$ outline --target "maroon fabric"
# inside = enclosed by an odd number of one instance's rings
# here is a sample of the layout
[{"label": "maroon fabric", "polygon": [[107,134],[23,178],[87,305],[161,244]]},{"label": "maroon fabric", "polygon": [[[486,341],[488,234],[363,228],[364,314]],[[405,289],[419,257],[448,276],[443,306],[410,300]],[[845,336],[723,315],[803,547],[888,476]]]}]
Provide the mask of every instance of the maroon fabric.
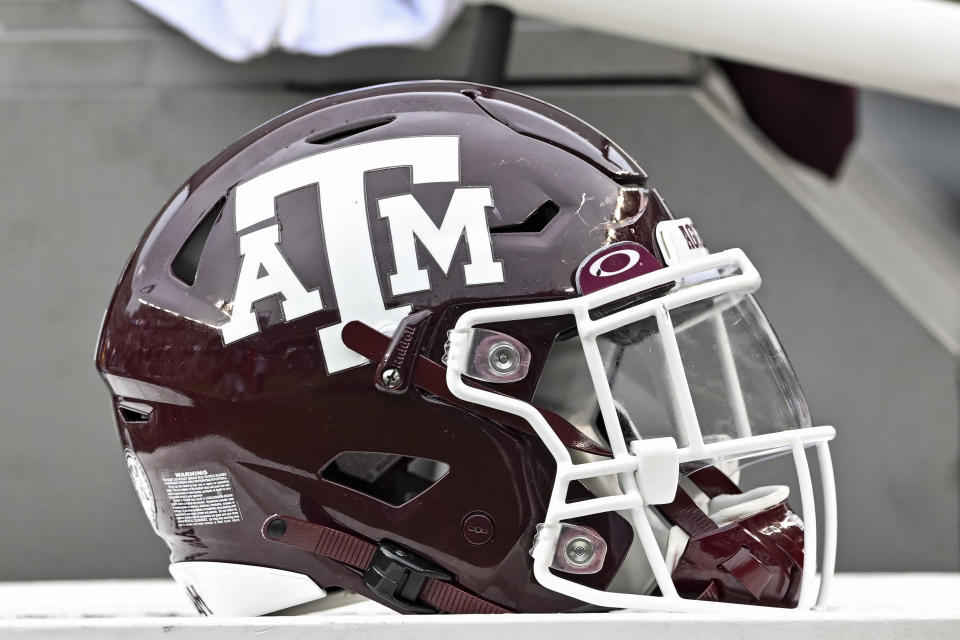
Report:
[{"label": "maroon fabric", "polygon": [[455,614],[493,614],[510,613],[510,611],[488,601],[482,599],[463,590],[448,582],[428,578],[425,582],[419,599],[443,612]]},{"label": "maroon fabric", "polygon": [[[673,574],[674,584],[683,596],[706,600],[786,607],[796,606],[803,566],[803,532],[801,522],[785,502],[722,527],[713,522],[682,488],[678,487],[674,502],[656,507],[663,516],[691,536]],[[687,472],[687,478],[709,497],[725,494],[741,494],[741,490],[730,478],[713,465]]]},{"label": "maroon fabric", "polygon": [[736,522],[691,537],[673,573],[673,580],[679,593],[686,597],[712,599],[714,590],[718,601],[780,607],[796,607],[802,577],[803,555],[803,534],[802,523],[785,502]]},{"label": "maroon fabric", "polygon": [[[271,541],[294,546],[360,569],[366,569],[370,563],[376,550],[376,545],[341,531],[325,526],[286,516],[274,516],[265,521],[262,529],[264,538]],[[273,537],[267,532],[270,523],[281,518],[286,525],[286,531],[279,537]]]},{"label": "maroon fabric", "polygon": [[674,500],[668,504],[655,506],[668,520],[682,529],[691,537],[708,533],[717,529],[717,525],[705,514],[684,489],[678,486]]},{"label": "maroon fabric", "polygon": [[721,59],[720,65],[738,94],[748,116],[767,137],[789,156],[831,177],[836,177],[847,151],[856,136],[856,114],[857,92],[853,87]]},{"label": "maroon fabric", "polygon": [[768,569],[745,547],[741,547],[734,555],[719,564],[755,598],[759,598],[768,584],[773,578],[772,572]]},{"label": "maroon fabric", "polygon": [[[589,437],[561,416],[544,408],[536,407],[562,442],[566,447],[604,457],[612,457],[612,452]],[[515,418],[519,420],[529,427],[523,418]]]},{"label": "maroon fabric", "polygon": [[742,493],[739,487],[725,474],[714,466],[709,466],[698,469],[686,476],[706,495],[711,498],[724,494],[735,495]]},{"label": "maroon fabric", "polygon": [[720,601],[720,591],[717,581],[711,580],[709,584],[697,598],[698,600],[713,601]]}]

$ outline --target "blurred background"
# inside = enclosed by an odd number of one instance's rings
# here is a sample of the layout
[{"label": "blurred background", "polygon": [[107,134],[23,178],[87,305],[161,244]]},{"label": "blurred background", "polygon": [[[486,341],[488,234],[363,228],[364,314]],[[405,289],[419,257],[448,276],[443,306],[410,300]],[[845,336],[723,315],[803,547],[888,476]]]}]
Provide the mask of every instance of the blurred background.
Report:
[{"label": "blurred background", "polygon": [[219,150],[269,117],[326,93],[378,82],[428,78],[466,79],[504,85],[551,101],[597,126],[638,160],[679,217],[690,215],[710,248],[743,247],[765,278],[759,297],[794,363],[817,422],[839,428],[834,450],[840,509],[839,571],[960,571],[960,110],[956,108],[960,74],[956,51],[943,55],[954,82],[900,87],[914,97],[887,92],[883,72],[918,75],[863,55],[817,57],[822,43],[810,42],[810,57],[794,65],[759,51],[726,52],[726,43],[656,26],[658,35],[624,34],[638,18],[619,20],[606,0],[590,3],[591,17],[576,15],[577,2],[508,2],[519,11],[435,1],[269,2],[192,1],[60,0],[0,0],[0,327],[0,580],[166,576],[166,548],[150,529],[129,481],[105,389],[93,367],[93,351],[99,323],[121,269],[145,227],[178,185]]}]

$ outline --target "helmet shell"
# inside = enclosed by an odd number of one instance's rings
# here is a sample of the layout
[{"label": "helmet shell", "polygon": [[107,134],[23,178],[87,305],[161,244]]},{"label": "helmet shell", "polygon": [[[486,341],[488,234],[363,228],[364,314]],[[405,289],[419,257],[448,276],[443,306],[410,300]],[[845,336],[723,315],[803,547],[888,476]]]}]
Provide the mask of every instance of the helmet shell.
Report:
[{"label": "helmet shell", "polygon": [[[109,385],[123,447],[138,462],[138,492],[147,504],[152,493],[155,528],[171,548],[171,561],[211,560],[258,565],[305,573],[323,587],[339,586],[367,595],[361,572],[308,552],[265,540],[260,527],[272,514],[283,514],[345,530],[375,542],[388,539],[403,545],[452,573],[460,585],[513,611],[571,611],[582,604],[541,587],[534,579],[528,553],[552,487],[555,463],[538,438],[440,401],[414,387],[402,395],[383,394],[374,387],[374,363],[328,374],[317,330],[341,322],[324,239],[323,217],[340,213],[324,210],[314,184],[275,197],[280,252],[305,289],[320,291],[323,309],[286,321],[279,294],[254,303],[260,331],[226,345],[220,327],[230,319],[241,263],[236,217],[237,187],[257,176],[315,154],[371,141],[424,136],[456,136],[459,141],[459,182],[413,184],[408,166],[368,172],[363,182],[369,237],[355,237],[356,246],[372,248],[382,305],[432,311],[420,353],[440,362],[447,332],[466,308],[577,296],[573,276],[584,258],[606,244],[627,240],[640,243],[660,258],[652,230],[670,215],[657,193],[644,191],[645,174],[622,150],[593,128],[561,110],[516,92],[459,82],[416,82],[378,86],[315,100],[271,120],[232,144],[188,179],[151,224],[124,271],[106,315],[97,350],[97,366]],[[377,216],[379,199],[411,193],[438,227],[455,189],[465,186],[490,187],[494,206],[486,210],[492,254],[502,265],[504,281],[467,285],[463,266],[472,259],[467,242],[459,242],[447,269],[418,244],[418,263],[429,272],[430,289],[394,296],[389,283],[397,261],[388,221]],[[439,461],[450,466],[447,475],[399,507],[323,478],[321,471],[342,452],[382,452]],[[238,512],[222,522],[179,526],[170,497],[179,474],[197,470],[226,475]],[[500,326],[531,349],[530,371],[524,380],[499,387],[502,392],[530,401],[552,342],[569,324],[568,318]],[[586,520],[609,540],[610,553],[601,573],[577,578],[600,589],[613,577],[633,538],[631,526],[612,513]],[[177,275],[174,264],[203,224],[209,232],[196,254],[192,282]],[[481,512],[494,524],[494,534],[480,546],[463,534],[465,518]],[[642,190],[646,207],[636,205]]]}]

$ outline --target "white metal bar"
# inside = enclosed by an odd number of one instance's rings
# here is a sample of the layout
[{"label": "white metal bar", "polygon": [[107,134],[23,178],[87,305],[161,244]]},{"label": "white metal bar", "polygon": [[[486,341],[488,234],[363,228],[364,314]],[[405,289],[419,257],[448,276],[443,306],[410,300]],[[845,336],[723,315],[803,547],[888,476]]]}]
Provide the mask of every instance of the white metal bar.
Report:
[{"label": "white metal bar", "polygon": [[[652,528],[649,517],[639,494],[639,487],[637,493],[641,503],[630,512],[634,530],[643,546],[646,557],[663,598],[672,601],[683,601],[677,591],[671,575],[671,569],[667,566]],[[631,479],[636,483],[635,476],[631,475]]]},{"label": "white metal bar", "polygon": [[824,608],[828,604],[834,574],[837,542],[837,526],[838,522],[835,481],[831,455],[828,442],[818,442],[816,446],[818,457],[818,465],[821,476],[821,495],[823,500],[822,504],[824,520],[823,525],[823,557],[821,563],[821,580],[816,608]]},{"label": "white metal bar", "polygon": [[664,354],[667,375],[670,383],[671,399],[674,409],[675,416],[679,423],[679,432],[685,436],[686,440],[685,446],[697,449],[704,447],[702,435],[680,354],[678,345],[669,314],[665,306],[661,306],[656,309],[655,314]]},{"label": "white metal bar", "polygon": [[689,447],[679,449],[680,462],[698,461],[707,458],[723,458],[762,452],[790,447],[794,442],[799,441],[805,444],[828,441],[834,438],[836,431],[833,426],[816,426],[765,434],[755,435],[745,438],[708,443],[699,448]]},{"label": "white metal bar", "polygon": [[584,325],[585,335],[599,335],[656,314],[656,309],[662,307],[671,310],[696,302],[735,292],[749,293],[756,290],[758,281],[747,274],[738,274],[714,280],[686,286],[678,290],[642,304],[631,307]]},{"label": "white metal bar", "polygon": [[547,519],[548,522],[558,522],[563,520],[577,518],[604,512],[628,510],[637,506],[639,496],[615,495],[588,499],[573,503],[558,505],[551,509]]},{"label": "white metal bar", "polygon": [[817,570],[817,524],[814,493],[810,471],[804,448],[802,442],[798,440],[792,447],[793,456],[798,475],[798,484],[801,496],[801,517],[804,524],[804,557],[801,586],[797,608],[808,609],[812,607],[816,597],[813,585]]},{"label": "white metal bar", "polygon": [[[661,297],[657,301],[663,301],[669,296],[683,294],[671,308],[709,297],[741,290],[754,290],[760,286],[760,277],[754,266],[740,249],[729,249],[724,251],[689,260],[680,264],[663,268],[580,297],[546,302],[474,309],[466,312],[458,321],[455,331],[465,330],[481,324],[500,321],[512,321],[555,316],[574,313],[579,309],[594,309],[631,295],[705,271],[725,267],[735,267],[742,273],[684,287],[680,292]],[[586,326],[593,330],[593,322]]]},{"label": "white metal bar", "polygon": [[712,319],[721,362],[721,369],[736,430],[739,437],[749,437],[752,433],[743,393],[726,326],[721,313],[716,313]]},{"label": "white metal bar", "polygon": [[[604,425],[610,447],[615,457],[621,457],[630,455],[620,426],[615,404],[603,361],[594,336],[584,336],[581,332],[581,341],[588,369],[604,421]],[[577,315],[578,331],[583,321],[589,321],[586,311],[580,311]]]},{"label": "white metal bar", "polygon": [[636,461],[632,456],[577,464],[558,471],[557,478],[563,482],[603,476],[636,471]]}]

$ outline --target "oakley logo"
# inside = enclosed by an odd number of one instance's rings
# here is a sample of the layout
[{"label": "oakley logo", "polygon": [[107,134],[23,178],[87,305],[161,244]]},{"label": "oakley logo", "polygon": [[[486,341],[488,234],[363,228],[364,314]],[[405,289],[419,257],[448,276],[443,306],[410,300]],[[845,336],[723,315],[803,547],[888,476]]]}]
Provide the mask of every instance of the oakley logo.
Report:
[{"label": "oakley logo", "polygon": [[[260,332],[252,304],[273,296],[282,296],[281,308],[286,322],[326,308],[332,303],[322,300],[319,290],[307,291],[280,251],[281,231],[278,223],[245,233],[252,226],[275,217],[275,199],[282,194],[314,184],[318,187],[324,241],[340,322],[317,331],[329,374],[363,364],[368,361],[344,345],[340,336],[343,325],[354,319],[389,333],[413,308],[408,304],[388,308],[382,297],[370,232],[364,183],[365,172],[396,167],[410,167],[412,183],[459,182],[459,139],[455,136],[424,136],[376,141],[332,150],[297,160],[260,175],[236,187],[236,231],[240,236],[241,261],[230,320],[220,327],[225,345]],[[379,217],[388,221],[396,269],[389,279],[391,294],[396,296],[431,289],[430,273],[418,263],[416,242],[433,257],[445,277],[449,275],[455,251],[464,240],[471,260],[462,266],[466,284],[473,285],[504,282],[502,263],[494,259],[485,208],[494,206],[490,187],[463,187],[455,189],[440,225],[435,225],[411,193],[378,200]]]},{"label": "oakley logo", "polygon": [[579,291],[584,295],[603,289],[617,283],[625,281],[661,268],[660,264],[646,248],[634,242],[625,241],[613,244],[595,251],[582,262],[577,272],[576,279]]},{"label": "oakley logo", "polygon": [[[640,261],[641,256],[636,249],[629,248],[627,249],[622,249],[608,253],[598,258],[590,265],[589,270],[590,274],[599,277],[609,277],[618,275],[629,270]],[[604,269],[605,263],[611,270]]]}]

